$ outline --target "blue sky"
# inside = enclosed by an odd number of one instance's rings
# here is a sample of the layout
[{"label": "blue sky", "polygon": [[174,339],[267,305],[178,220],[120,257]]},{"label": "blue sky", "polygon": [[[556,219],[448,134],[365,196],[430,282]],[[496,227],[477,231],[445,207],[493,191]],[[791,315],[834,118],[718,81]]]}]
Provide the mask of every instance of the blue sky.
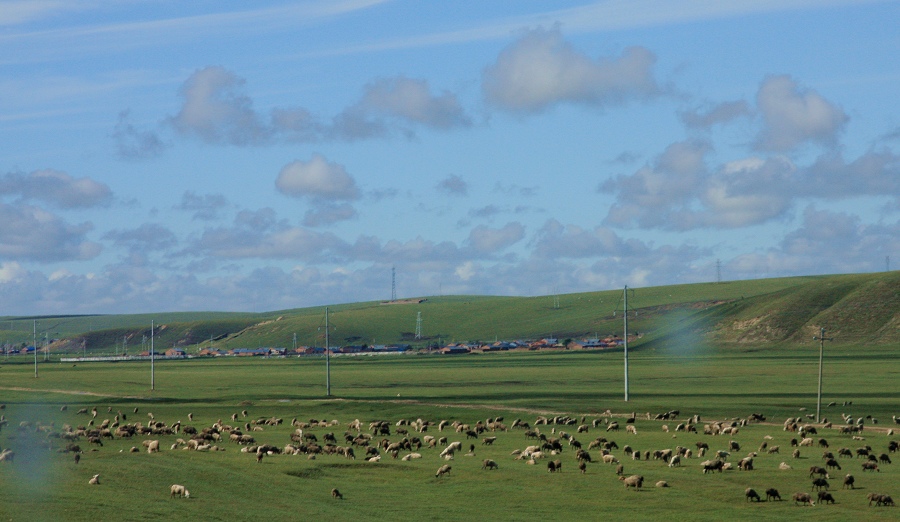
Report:
[{"label": "blue sky", "polygon": [[458,294],[538,295],[717,280],[717,260],[724,280],[885,270],[887,257],[900,266],[900,32],[900,3],[829,0],[701,0],[533,2],[288,1],[62,0],[0,1],[0,315],[116,313],[192,310],[258,311],[391,298],[391,268],[395,266],[398,297]]}]

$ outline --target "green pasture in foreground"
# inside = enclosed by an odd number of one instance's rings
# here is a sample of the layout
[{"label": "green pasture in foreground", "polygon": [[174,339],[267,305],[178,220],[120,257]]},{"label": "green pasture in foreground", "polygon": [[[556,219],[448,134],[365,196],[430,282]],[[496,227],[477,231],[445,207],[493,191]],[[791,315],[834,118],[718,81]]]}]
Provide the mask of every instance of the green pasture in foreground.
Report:
[{"label": "green pasture in foreground", "polygon": [[[413,355],[331,358],[332,398],[325,397],[325,359],[224,359],[156,362],[156,391],[149,392],[150,363],[41,364],[37,380],[30,364],[0,362],[0,398],[8,424],[0,430],[0,447],[16,450],[14,462],[0,462],[0,520],[129,520],[169,518],[205,520],[382,519],[594,520],[604,518],[694,520],[806,518],[896,520],[898,509],[868,507],[864,496],[872,490],[900,497],[899,463],[881,465],[881,472],[861,472],[861,459],[840,459],[843,470],[832,473],[831,490],[838,503],[810,508],[795,507],[789,496],[796,491],[812,491],[808,467],[823,464],[821,447],[802,448],[799,460],[791,457],[790,439],[798,435],[781,430],[784,418],[815,412],[818,350],[779,349],[723,354],[650,350],[630,354],[631,401],[624,403],[622,352],[509,353],[461,356]],[[604,431],[602,426],[574,436],[584,444],[603,435],[620,445],[611,452],[623,462],[626,473],[646,477],[642,491],[625,490],[610,464],[592,463],[584,476],[578,472],[573,449],[564,444],[562,474],[549,474],[544,459],[531,466],[509,454],[530,444],[520,429],[494,433],[498,440],[491,447],[448,430],[422,433],[462,441],[464,450],[448,463],[438,457],[441,448],[423,448],[421,460],[366,462],[359,447],[356,461],[325,454],[312,461],[300,456],[272,455],[258,462],[232,442],[221,442],[226,451],[203,453],[170,448],[179,435],[160,436],[162,453],[128,452],[147,438],[106,440],[101,448],[78,440],[85,453],[77,466],[71,455],[57,451],[65,442],[47,434],[58,433],[63,424],[86,425],[91,418],[76,411],[97,406],[97,422],[123,412],[129,422],[147,422],[151,411],[157,420],[203,428],[218,420],[239,426],[258,418],[280,417],[285,423],[251,432],[258,442],[281,447],[290,442],[291,419],[336,419],[339,426],[306,429],[319,437],[333,431],[341,442],[349,420],[388,420],[392,425],[391,441],[401,440],[393,423],[401,419],[475,423],[490,417],[519,418],[533,424],[538,415],[570,415],[589,423],[609,409],[616,415],[637,411],[637,435]],[[900,354],[885,348],[843,347],[826,354],[823,414],[836,422],[842,413],[880,419],[864,431],[864,442],[822,427],[817,437],[826,438],[833,450],[871,445],[875,454],[887,453],[891,415],[900,415]],[[626,443],[643,452],[706,441],[712,450],[725,449],[731,439],[743,447],[729,461],[757,449],[767,436],[781,449],[777,454],[760,453],[752,470],[702,475],[697,457],[673,469],[658,461],[631,461],[621,449]],[[755,412],[767,415],[767,423],[750,425],[728,438],[674,432],[677,423],[696,413],[705,421],[747,416]],[[747,503],[743,494],[746,487],[779,489],[784,502]],[[648,421],[645,414],[680,409],[679,421]],[[168,485],[182,483],[191,491],[191,499],[169,499]],[[841,491],[841,478],[848,472],[856,477],[858,489]],[[562,429],[574,434],[575,426],[539,426],[548,437]],[[482,458],[496,459],[500,470],[481,471]],[[454,467],[449,476],[437,479],[434,472],[445,462]],[[346,495],[343,501],[330,498],[334,486]],[[231,422],[231,415],[246,409],[250,415]],[[99,472],[101,485],[88,485],[88,479]],[[671,488],[654,488],[657,480],[667,480]],[[475,457],[465,457],[470,443],[475,445]],[[794,468],[788,471],[777,470],[783,460]]]}]

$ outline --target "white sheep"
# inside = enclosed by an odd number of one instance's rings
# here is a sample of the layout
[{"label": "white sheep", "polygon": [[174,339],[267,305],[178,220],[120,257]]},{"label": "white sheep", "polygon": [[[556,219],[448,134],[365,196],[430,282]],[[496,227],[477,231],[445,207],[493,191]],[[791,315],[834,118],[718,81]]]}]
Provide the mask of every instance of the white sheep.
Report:
[{"label": "white sheep", "polygon": [[190,494],[188,490],[182,485],[174,484],[170,486],[170,497],[174,498],[177,496],[183,498],[189,498]]},{"label": "white sheep", "polygon": [[99,477],[100,476],[99,474],[95,474],[89,481],[88,483],[91,485],[98,485],[100,484]]}]

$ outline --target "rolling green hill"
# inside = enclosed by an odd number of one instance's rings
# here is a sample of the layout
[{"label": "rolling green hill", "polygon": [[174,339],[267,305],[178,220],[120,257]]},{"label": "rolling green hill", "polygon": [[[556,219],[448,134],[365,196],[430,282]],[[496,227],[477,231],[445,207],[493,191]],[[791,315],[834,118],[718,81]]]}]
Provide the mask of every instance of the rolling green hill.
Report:
[{"label": "rolling green hill", "polygon": [[[640,335],[634,347],[714,346],[718,347],[810,343],[823,326],[838,344],[900,344],[900,272],[798,277],[666,286],[628,289],[629,331]],[[445,296],[406,300],[398,303],[368,302],[329,306],[329,330],[331,345],[405,343],[420,347],[445,343],[546,338],[577,339],[622,333],[623,290],[612,290],[539,297]],[[0,342],[31,343],[35,321],[39,338],[59,339],[51,345],[51,352],[132,353],[149,345],[151,319],[158,327],[154,334],[155,348],[160,351],[176,345],[192,353],[209,346],[220,348],[292,347],[295,336],[298,345],[325,345],[325,306],[259,313],[228,313],[202,312],[124,315],[0,318]],[[420,339],[414,338],[419,314],[423,333]]]}]

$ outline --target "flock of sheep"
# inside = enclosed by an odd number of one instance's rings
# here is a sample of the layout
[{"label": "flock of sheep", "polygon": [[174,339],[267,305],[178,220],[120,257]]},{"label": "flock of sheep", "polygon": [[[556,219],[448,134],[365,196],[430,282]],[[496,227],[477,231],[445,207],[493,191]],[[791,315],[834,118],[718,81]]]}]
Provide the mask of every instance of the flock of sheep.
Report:
[{"label": "flock of sheep", "polygon": [[[487,452],[494,458],[479,459],[482,471],[500,470],[499,457],[492,448],[499,438],[522,441],[525,446],[508,454],[511,465],[536,465],[545,462],[548,473],[562,473],[565,461],[584,475],[592,463],[608,464],[626,489],[643,489],[645,476],[624,472],[627,461],[657,461],[670,469],[694,464],[703,475],[727,472],[753,472],[758,460],[781,460],[781,446],[768,434],[750,451],[746,451],[747,442],[738,441],[738,434],[746,425],[767,421],[761,414],[725,421],[702,422],[698,415],[682,419],[676,410],[640,419],[644,426],[653,426],[674,437],[697,439],[692,446],[640,450],[635,447],[643,440],[638,434],[636,413],[617,421],[609,411],[588,423],[586,417],[538,416],[531,424],[519,418],[507,424],[502,417],[473,422],[412,420],[343,423],[316,419],[289,421],[291,430],[283,445],[257,443],[255,434],[286,423],[281,417],[251,417],[247,410],[231,414],[231,422],[218,420],[206,426],[193,426],[193,415],[188,415],[189,424],[179,421],[168,425],[146,412],[146,421],[128,421],[127,415],[108,408],[105,419],[96,408],[78,410],[79,427],[67,423],[60,428],[24,421],[18,424],[18,429],[44,431],[48,441],[58,441],[59,452],[73,454],[77,465],[85,451],[99,451],[105,441],[113,439],[139,440],[127,451],[157,453],[163,449],[206,452],[225,451],[229,445],[255,457],[257,463],[275,455],[303,455],[309,459],[337,457],[356,460],[357,456],[373,464],[384,459],[412,460],[432,457],[443,461],[435,473],[435,479],[450,479],[454,459]],[[844,424],[811,426],[799,418],[788,418],[783,425],[783,445],[790,445],[791,459],[778,463],[778,469],[791,473],[793,463],[821,452],[822,465],[808,466],[811,492],[797,491],[790,498],[795,504],[810,506],[837,502],[831,490],[832,473],[837,473],[843,489],[856,490],[856,478],[850,472],[854,466],[862,473],[881,473],[881,466],[892,465],[890,455],[899,449],[897,440],[890,440],[883,450],[872,446],[882,433],[870,436],[871,428],[864,430],[865,420],[844,417]],[[870,492],[866,498],[870,507],[895,506],[890,493]],[[855,441],[858,447],[834,449],[819,429],[828,430],[844,442]],[[192,498],[186,486],[172,483],[168,490],[171,498]],[[747,501],[763,502],[763,497],[751,486],[743,491]],[[782,500],[777,488],[764,488],[765,501]],[[0,462],[14,460],[14,449],[0,449]],[[336,488],[331,491],[332,498],[343,500],[344,495]],[[100,474],[93,474],[88,484],[100,485]],[[666,479],[653,482],[657,488],[670,487]],[[798,464],[797,488],[801,490],[802,469]],[[0,430],[10,422],[0,415]],[[133,408],[132,417],[139,417],[138,408]]]}]

